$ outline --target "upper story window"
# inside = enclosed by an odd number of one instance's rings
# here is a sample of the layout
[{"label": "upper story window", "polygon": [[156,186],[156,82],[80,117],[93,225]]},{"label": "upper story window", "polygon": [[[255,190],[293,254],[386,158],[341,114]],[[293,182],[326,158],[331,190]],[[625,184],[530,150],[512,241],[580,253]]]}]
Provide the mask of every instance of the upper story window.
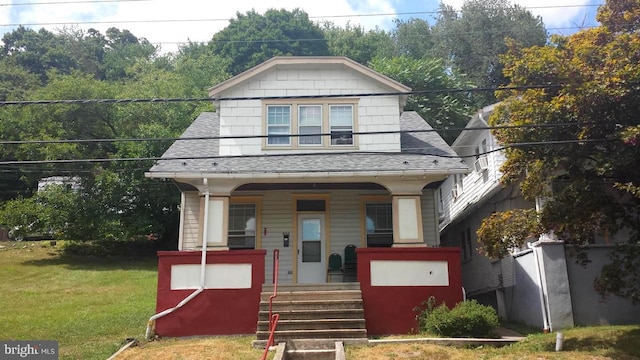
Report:
[{"label": "upper story window", "polygon": [[264,147],[313,148],[352,147],[357,146],[357,142],[353,134],[356,130],[357,122],[357,99],[307,99],[299,101],[281,100],[271,101],[265,104],[264,112],[265,116],[264,129],[265,138]]},{"label": "upper story window", "polygon": [[[322,105],[300,105],[298,108],[298,133],[301,135],[305,135],[318,134],[322,133]],[[300,146],[305,146],[322,145],[322,137],[319,135],[315,135],[311,136],[299,136],[298,141]]]},{"label": "upper story window", "polygon": [[330,123],[331,145],[353,145],[353,105],[330,105]]},{"label": "upper story window", "polygon": [[267,144],[270,145],[287,146],[291,144],[291,137],[289,136],[291,133],[291,105],[271,105],[267,107]]}]

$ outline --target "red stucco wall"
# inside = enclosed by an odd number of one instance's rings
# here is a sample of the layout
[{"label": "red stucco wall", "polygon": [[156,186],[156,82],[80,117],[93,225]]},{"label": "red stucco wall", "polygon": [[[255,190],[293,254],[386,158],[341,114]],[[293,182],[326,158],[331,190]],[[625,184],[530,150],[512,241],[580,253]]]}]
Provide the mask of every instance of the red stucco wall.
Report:
[{"label": "red stucco wall", "polygon": [[[358,280],[361,284],[367,331],[369,335],[405,334],[417,330],[416,313],[413,309],[420,305],[431,296],[435,297],[438,303],[445,302],[450,308],[462,300],[462,287],[460,257],[459,248],[357,248],[357,262]],[[449,272],[449,286],[371,286],[370,264],[371,260],[396,260],[447,261]]]},{"label": "red stucco wall", "polygon": [[[266,250],[254,250],[250,251],[211,251],[207,253],[207,264],[221,264],[252,263],[252,284],[250,289],[206,289],[182,307],[156,321],[156,334],[160,336],[176,337],[181,336],[249,334],[255,333],[257,324],[260,294],[265,278],[265,260]],[[177,264],[200,264],[201,258],[201,251],[183,252],[172,251],[170,252],[158,252],[158,283],[156,313],[175,306],[195,290],[171,290],[171,266]]]}]

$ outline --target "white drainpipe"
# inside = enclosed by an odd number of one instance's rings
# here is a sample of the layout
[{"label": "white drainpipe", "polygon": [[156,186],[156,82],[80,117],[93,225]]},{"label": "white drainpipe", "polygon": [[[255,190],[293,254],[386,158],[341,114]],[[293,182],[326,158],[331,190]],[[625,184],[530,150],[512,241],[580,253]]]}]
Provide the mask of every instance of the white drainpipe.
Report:
[{"label": "white drainpipe", "polygon": [[543,284],[542,271],[540,268],[540,263],[537,252],[535,248],[531,243],[527,243],[527,246],[532,250],[534,258],[535,267],[539,285],[539,294],[541,306],[541,310],[543,319],[544,332],[546,333],[550,331],[550,328],[546,303],[544,294],[543,289]]},{"label": "white drainpipe", "polygon": [[205,196],[204,219],[202,241],[201,259],[200,278],[200,287],[197,289],[184,299],[178,303],[175,307],[167,309],[150,317],[146,328],[145,339],[150,340],[155,334],[155,323],[157,319],[165,316],[171,313],[185,305],[199,294],[205,289],[206,260],[207,248],[208,224],[208,213],[210,193],[209,194],[208,182],[207,178],[203,178],[203,183],[206,189]]}]

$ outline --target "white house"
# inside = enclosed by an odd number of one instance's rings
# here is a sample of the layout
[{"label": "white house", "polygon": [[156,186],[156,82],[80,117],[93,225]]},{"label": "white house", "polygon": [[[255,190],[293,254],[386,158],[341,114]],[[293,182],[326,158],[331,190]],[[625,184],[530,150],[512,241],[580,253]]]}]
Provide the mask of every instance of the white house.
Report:
[{"label": "white house", "polygon": [[[440,249],[436,184],[453,174],[465,174],[470,170],[416,112],[402,112],[409,88],[345,57],[275,57],[208,90],[217,111],[202,113],[149,171],[147,176],[174,180],[181,192],[181,213],[178,252],[160,253],[158,312],[172,307],[198,288],[219,297],[216,306],[223,313],[238,313],[237,328],[221,330],[212,311],[204,314],[194,309],[189,320],[171,313],[162,330],[158,319],[158,333],[185,335],[200,333],[246,332],[255,326],[259,293],[263,283],[272,283],[273,250],[280,250],[279,282],[286,284],[321,284],[327,281],[328,258],[331,253],[343,254],[347,245],[358,247],[358,280],[362,288],[369,333],[390,333],[409,330],[415,323],[413,309],[432,293],[451,304],[460,300],[458,249]],[[228,264],[211,269],[212,276],[198,286],[198,270],[204,243],[202,266],[209,270],[215,260]],[[186,332],[184,324],[197,318],[214,328],[198,325],[196,330]],[[392,305],[396,296],[413,301],[394,313]],[[406,277],[403,272],[420,269],[417,277]],[[379,312],[367,305],[385,307]],[[239,299],[252,299],[245,304]]]}]

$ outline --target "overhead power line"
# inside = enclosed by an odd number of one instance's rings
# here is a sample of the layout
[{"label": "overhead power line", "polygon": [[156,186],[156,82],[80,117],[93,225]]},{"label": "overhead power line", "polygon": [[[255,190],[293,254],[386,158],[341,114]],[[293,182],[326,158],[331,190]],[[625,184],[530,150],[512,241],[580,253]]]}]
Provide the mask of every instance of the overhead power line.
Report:
[{"label": "overhead power line", "polygon": [[[0,140],[0,145],[33,145],[85,143],[104,143],[127,142],[149,142],[172,141],[215,140],[259,139],[273,137],[273,135],[235,135],[233,136],[216,136],[194,137],[176,137],[154,138],[113,138],[91,139],[62,139],[40,140]],[[509,125],[489,126],[462,128],[431,129],[417,130],[401,130],[358,132],[352,132],[351,134],[356,136],[367,135],[409,134],[435,132],[475,131],[507,129],[536,129],[579,126],[597,125],[597,122],[583,122],[579,123],[560,123],[538,124]],[[310,133],[308,134],[296,134],[284,135],[280,137],[296,138],[303,137],[314,137],[319,136],[328,137],[332,135],[331,133]]]},{"label": "overhead power line", "polygon": [[[186,23],[191,22],[228,22],[230,18],[203,18],[199,19],[161,19],[139,20],[117,20],[95,21],[86,21],[48,22],[22,23],[0,24],[0,26],[45,26],[74,24],[79,25],[106,24],[141,23],[165,23],[182,22]],[[365,17],[386,17],[393,16],[398,17],[402,16],[425,15],[434,15],[444,13],[440,10],[432,11],[393,12],[385,13],[351,14],[321,15],[309,16],[310,19],[352,18]],[[108,2],[118,3],[119,2],[128,2],[151,1],[153,0],[97,0],[95,1],[71,1],[41,2],[9,4],[0,4],[0,6],[17,6],[40,5],[84,4]],[[526,10],[539,9],[570,8],[591,8],[598,7],[605,4],[570,4],[566,5],[557,5],[537,6],[521,7]],[[491,10],[489,7],[485,10]]]},{"label": "overhead power line", "polygon": [[77,4],[81,4],[104,3],[110,3],[133,2],[140,2],[153,1],[151,0],[91,0],[89,1],[63,1],[41,2],[34,2],[12,3],[0,3],[0,7],[7,6],[5,7],[14,6],[31,6],[36,5],[40,6],[45,5],[56,5]]},{"label": "overhead power line", "polygon": [[[303,156],[351,154],[359,155],[364,154],[389,155],[394,155],[398,152],[393,153],[389,152],[351,151],[347,152],[324,152],[302,153],[290,153],[244,155],[204,156],[164,157],[142,157],[120,158],[94,158],[72,159],[36,160],[20,160],[0,161],[0,166],[7,165],[32,165],[82,163],[107,163],[120,162],[143,161],[178,160],[207,160],[235,158],[257,158],[280,157]],[[528,142],[507,144],[495,149],[478,154],[483,155],[509,148],[517,147],[541,145],[576,144],[583,144],[590,143],[619,141],[614,139],[589,139],[585,140],[575,139],[570,140],[564,140],[533,142]],[[449,155],[436,153],[410,152],[403,152],[406,154],[412,154],[445,158],[465,158],[458,155]]]},{"label": "overhead power line", "polygon": [[71,99],[49,100],[16,100],[0,101],[0,106],[27,105],[75,104],[114,104],[137,103],[163,103],[186,102],[221,101],[265,100],[300,99],[335,98],[394,96],[423,95],[449,93],[472,93],[477,92],[540,89],[560,88],[564,85],[556,84],[542,84],[543,85],[508,86],[493,88],[457,88],[425,90],[416,90],[404,92],[360,93],[340,94],[310,95],[271,96],[235,97],[175,98],[151,98],[129,99]]}]

